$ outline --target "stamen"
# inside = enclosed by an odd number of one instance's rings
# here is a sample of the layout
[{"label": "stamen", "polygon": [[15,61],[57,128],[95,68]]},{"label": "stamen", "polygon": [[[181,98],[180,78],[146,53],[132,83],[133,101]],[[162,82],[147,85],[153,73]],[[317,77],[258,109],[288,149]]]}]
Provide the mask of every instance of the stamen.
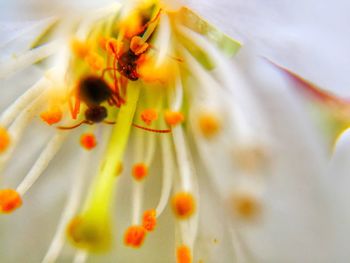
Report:
[{"label": "stamen", "polygon": [[73,53],[74,54],[78,57],[82,59],[85,58],[88,53],[90,48],[89,47],[85,42],[79,40],[74,38],[74,39],[71,40],[71,49]]},{"label": "stamen", "polygon": [[202,112],[198,117],[198,123],[199,129],[202,135],[207,138],[209,139],[212,138],[217,135],[221,128],[221,122],[219,118],[213,113],[206,112]]},{"label": "stamen", "polygon": [[164,117],[164,118],[166,122],[169,126],[175,126],[180,124],[184,121],[184,117],[182,113],[181,112],[171,111],[169,110],[165,112]]},{"label": "stamen", "polygon": [[8,149],[9,146],[11,141],[10,136],[7,130],[4,128],[0,126],[0,154],[4,152]]},{"label": "stamen", "polygon": [[130,226],[127,230],[124,237],[124,242],[126,246],[134,247],[135,248],[139,248],[143,244],[146,234],[146,230],[143,226],[139,226],[135,225],[134,226]]},{"label": "stamen", "polygon": [[61,109],[57,106],[53,106],[48,110],[40,114],[41,119],[49,125],[51,125],[57,123],[62,120],[62,114],[63,116]]},{"label": "stamen", "polygon": [[82,135],[80,139],[81,146],[87,150],[91,150],[96,147],[97,143],[95,135],[91,133],[86,133]]},{"label": "stamen", "polygon": [[153,231],[155,228],[157,222],[156,215],[156,210],[152,209],[145,212],[143,216],[143,222],[142,224],[144,228],[148,231]]},{"label": "stamen", "polygon": [[158,33],[158,36],[155,42],[155,45],[159,47],[159,53],[157,57],[156,63],[156,67],[160,66],[163,62],[169,52],[170,48],[170,44],[171,34],[169,18],[167,15],[163,15],[160,19],[159,25],[157,29]]},{"label": "stamen", "polygon": [[104,61],[103,58],[96,53],[94,52],[90,52],[86,57],[85,59],[88,64],[93,70],[98,71],[102,69],[104,65]]},{"label": "stamen", "polygon": [[177,263],[190,263],[192,262],[192,258],[190,249],[186,245],[182,245],[177,248]]},{"label": "stamen", "polygon": [[47,167],[50,162],[54,157],[61,147],[66,137],[66,134],[61,133],[57,133],[50,141],[43,151],[41,153],[39,157],[28,173],[24,179],[17,188],[17,191],[22,195],[24,195],[28,190],[35,182]]},{"label": "stamen", "polygon": [[148,173],[148,168],[146,164],[144,163],[138,163],[133,166],[133,171],[132,173],[135,180],[140,181],[146,177]]},{"label": "stamen", "polygon": [[196,208],[195,201],[191,193],[185,192],[181,192],[179,193],[178,193],[173,197],[172,204],[174,212],[180,219],[186,219],[193,215],[195,211]]},{"label": "stamen", "polygon": [[146,110],[142,111],[141,116],[142,122],[143,120],[146,124],[146,125],[150,126],[152,123],[154,121],[158,119],[158,114],[156,110],[154,109],[144,109]]},{"label": "stamen", "polygon": [[261,211],[261,204],[257,197],[252,195],[252,194],[247,192],[244,192],[240,193],[235,193],[232,197],[232,207],[234,215],[238,217],[239,219],[248,220],[253,220],[257,218]]},{"label": "stamen", "polygon": [[139,55],[143,53],[148,49],[149,45],[148,43],[144,41],[141,37],[137,36],[134,36],[131,40],[130,47],[131,51],[136,55]]},{"label": "stamen", "polygon": [[3,213],[11,213],[22,205],[22,201],[21,197],[18,192],[12,189],[2,189],[4,190],[0,190],[0,212]]}]

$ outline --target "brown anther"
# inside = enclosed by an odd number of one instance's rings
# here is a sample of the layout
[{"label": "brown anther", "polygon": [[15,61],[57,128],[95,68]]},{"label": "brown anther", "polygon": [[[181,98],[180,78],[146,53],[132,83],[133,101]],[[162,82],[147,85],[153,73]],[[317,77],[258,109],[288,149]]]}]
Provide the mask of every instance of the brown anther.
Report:
[{"label": "brown anther", "polygon": [[172,202],[173,209],[175,214],[181,219],[186,219],[193,215],[196,205],[195,206],[195,201],[191,193],[185,192],[179,192],[173,197]]},{"label": "brown anther", "polygon": [[184,115],[180,112],[170,111],[166,111],[164,114],[164,118],[166,123],[170,126],[175,126],[182,123],[184,120]]},{"label": "brown anther", "polygon": [[0,190],[0,212],[5,213],[10,213],[14,211],[14,210],[18,208],[22,205],[22,201],[21,197],[18,192],[12,189],[2,189],[4,190]]},{"label": "brown anther", "polygon": [[146,234],[146,230],[143,226],[139,226],[135,225],[134,226],[130,226],[127,230],[124,236],[124,242],[126,246],[135,247],[133,248],[138,248],[143,244]]},{"label": "brown anther", "polygon": [[153,231],[155,228],[157,222],[156,215],[156,210],[152,209],[152,210],[145,211],[144,215],[143,216],[143,223],[142,223],[144,228],[148,231]]},{"label": "brown anther", "polygon": [[142,121],[144,121],[147,126],[151,125],[153,121],[157,120],[158,116],[158,114],[156,110],[151,108],[152,109],[146,109],[141,113],[141,117]]}]

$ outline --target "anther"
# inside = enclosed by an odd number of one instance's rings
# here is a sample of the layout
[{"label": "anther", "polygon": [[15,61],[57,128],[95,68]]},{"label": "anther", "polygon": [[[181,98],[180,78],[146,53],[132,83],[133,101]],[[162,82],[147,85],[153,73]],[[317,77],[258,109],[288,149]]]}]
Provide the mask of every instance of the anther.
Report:
[{"label": "anther", "polygon": [[91,133],[86,133],[81,136],[80,141],[81,146],[87,150],[91,150],[96,147],[97,144],[95,135]]},{"label": "anther", "polygon": [[148,173],[148,168],[146,164],[142,163],[138,163],[134,165],[132,170],[132,174],[135,179],[135,180],[140,181],[146,177]]},{"label": "anther", "polygon": [[256,219],[261,210],[261,206],[260,202],[256,197],[249,193],[235,193],[232,198],[232,207],[234,215],[241,219],[250,220]]},{"label": "anther", "polygon": [[86,57],[85,59],[86,61],[92,69],[98,71],[102,69],[104,64],[103,58],[96,53],[94,52],[90,52]]},{"label": "anther", "polygon": [[11,138],[10,140],[10,136],[7,130],[4,128],[0,126],[0,154],[6,151],[8,148],[10,144]]},{"label": "anther", "polygon": [[50,110],[45,111],[40,114],[41,119],[49,125],[52,125],[61,121],[63,115],[61,110],[58,106],[54,106],[49,109]]},{"label": "anther", "polygon": [[190,249],[186,245],[182,245],[177,248],[177,263],[190,263],[192,262],[192,258]]},{"label": "anther", "polygon": [[145,211],[144,215],[143,216],[143,223],[142,223],[144,228],[148,231],[153,231],[155,228],[157,222],[156,215],[156,210],[152,209],[152,210]]},{"label": "anther", "polygon": [[221,126],[221,122],[220,120],[215,114],[211,113],[202,113],[199,115],[198,122],[199,128],[203,136],[207,138],[211,138],[218,134],[218,133],[220,130]]},{"label": "anther", "polygon": [[185,219],[189,217],[194,214],[195,208],[195,201],[191,193],[185,192],[181,192],[179,193],[178,193],[173,197],[172,204],[174,212],[180,219]]},{"label": "anther", "polygon": [[137,36],[134,36],[131,40],[130,47],[131,51],[136,55],[139,55],[143,53],[148,49],[149,45],[148,43],[144,41],[141,37]]},{"label": "anther", "polygon": [[141,114],[141,118],[145,123],[145,124],[149,126],[153,121],[157,120],[158,116],[158,114],[156,110],[154,109],[145,109]]},{"label": "anther", "polygon": [[135,225],[134,226],[130,226],[125,233],[124,240],[125,245],[128,246],[136,248],[138,248],[143,244],[146,234],[146,230],[143,226],[139,226]]},{"label": "anther", "polygon": [[73,52],[77,57],[81,58],[85,58],[85,57],[88,53],[89,52],[89,48],[87,44],[77,39],[72,39],[71,42],[71,48]]},{"label": "anther", "polygon": [[164,118],[166,123],[170,126],[175,126],[183,122],[184,121],[184,117],[182,113],[180,112],[170,111],[166,111],[164,114]]},{"label": "anther", "polygon": [[21,197],[18,192],[12,189],[2,189],[4,190],[0,190],[0,212],[5,213],[10,213],[14,211],[14,210],[18,208],[22,205],[22,201]]}]

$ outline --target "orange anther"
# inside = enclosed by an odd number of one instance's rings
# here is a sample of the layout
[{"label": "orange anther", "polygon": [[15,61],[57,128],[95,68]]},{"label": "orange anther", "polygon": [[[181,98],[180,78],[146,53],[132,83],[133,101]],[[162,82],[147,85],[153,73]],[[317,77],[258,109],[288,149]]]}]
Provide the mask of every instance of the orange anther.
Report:
[{"label": "orange anther", "polygon": [[10,136],[8,132],[5,128],[1,127],[0,128],[0,153],[1,153],[5,152],[8,148],[9,144],[10,146],[10,140],[11,142]]},{"label": "orange anther", "polygon": [[146,235],[146,229],[142,226],[138,226],[134,225],[136,226],[130,226],[127,230],[124,237],[124,242],[126,246],[130,246],[135,248],[139,248],[142,245]]},{"label": "orange anther", "polygon": [[200,114],[198,122],[200,131],[204,137],[211,138],[216,135],[220,130],[221,126],[221,122],[220,120],[215,114],[211,113],[203,113],[201,114]]},{"label": "orange anther", "polygon": [[87,150],[89,150],[93,149],[96,145],[97,144],[95,135],[90,133],[86,133],[82,135],[80,140],[81,146]]},{"label": "orange anther", "polygon": [[19,208],[22,204],[22,200],[20,195],[19,194],[19,193],[12,189],[2,189],[4,190],[0,190],[0,212],[5,213],[10,213],[14,211],[15,209]]},{"label": "orange anther", "polygon": [[139,55],[143,53],[148,49],[149,45],[149,44],[145,42],[142,38],[138,36],[134,36],[131,40],[130,47],[131,51],[136,55]]},{"label": "orange anther", "polygon": [[56,106],[52,106],[51,108],[46,111],[41,113],[40,115],[41,119],[49,125],[52,125],[61,121],[63,115],[61,110],[60,107]]},{"label": "orange anther", "polygon": [[178,193],[174,196],[172,201],[173,209],[176,215],[181,219],[185,219],[189,217],[194,213],[195,209],[195,201],[191,193],[185,192],[182,192]]},{"label": "orange anther", "polygon": [[143,179],[148,173],[148,168],[146,164],[142,163],[138,163],[133,166],[133,168],[132,173],[134,178],[139,181]]},{"label": "orange anther", "polygon": [[148,231],[153,231],[155,227],[157,222],[156,217],[156,210],[152,209],[152,210],[145,211],[144,215],[143,216],[143,227]]},{"label": "orange anther", "polygon": [[88,53],[89,52],[89,48],[87,44],[77,39],[72,39],[71,42],[71,48],[74,54],[80,58],[84,58]]},{"label": "orange anther", "polygon": [[169,126],[175,126],[183,122],[184,121],[184,117],[182,113],[181,112],[167,111],[166,111],[164,115],[164,118],[166,122]]},{"label": "orange anther", "polygon": [[86,61],[92,69],[97,71],[102,69],[104,65],[104,63],[103,58],[96,53],[94,52],[90,52],[86,57],[85,59]]},{"label": "orange anther", "polygon": [[190,263],[192,262],[192,258],[190,249],[186,245],[182,245],[177,248],[177,263]]},{"label": "orange anther", "polygon": [[158,116],[158,114],[156,110],[154,109],[145,109],[141,114],[141,118],[146,124],[147,125],[151,125],[152,122],[156,120],[157,120]]}]

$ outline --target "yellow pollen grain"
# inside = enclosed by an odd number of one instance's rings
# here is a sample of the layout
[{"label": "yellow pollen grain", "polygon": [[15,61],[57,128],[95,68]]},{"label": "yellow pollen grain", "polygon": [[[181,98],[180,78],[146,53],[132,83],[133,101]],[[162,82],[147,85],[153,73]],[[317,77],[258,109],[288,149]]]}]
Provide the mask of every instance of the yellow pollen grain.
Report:
[{"label": "yellow pollen grain", "polygon": [[11,213],[22,205],[22,199],[18,192],[12,189],[2,189],[4,190],[0,190],[0,212],[3,213]]},{"label": "yellow pollen grain", "polygon": [[144,241],[146,234],[146,230],[143,226],[133,225],[135,226],[130,226],[126,231],[124,237],[124,242],[126,246],[131,246],[129,247],[137,248],[141,247]]},{"label": "yellow pollen grain", "polygon": [[49,125],[52,125],[57,123],[61,121],[63,114],[60,108],[61,107],[56,106],[52,106],[51,108],[46,111],[45,111],[40,114],[41,119]]},{"label": "yellow pollen grain", "polygon": [[186,245],[182,245],[178,247],[176,252],[177,256],[177,263],[190,263],[192,262],[192,258],[190,249]]},{"label": "yellow pollen grain", "polygon": [[149,126],[150,124],[151,126],[152,122],[158,119],[158,114],[156,110],[154,109],[146,109],[141,112],[141,118],[144,123]]},{"label": "yellow pollen grain", "polygon": [[215,114],[211,113],[201,113],[198,117],[198,126],[200,131],[203,136],[207,138],[211,138],[218,134],[221,128],[221,122],[220,120]]},{"label": "yellow pollen grain", "polygon": [[8,148],[10,144],[11,140],[10,136],[7,130],[4,128],[0,126],[0,154],[5,152]]},{"label": "yellow pollen grain", "polygon": [[142,38],[138,36],[134,36],[131,40],[130,47],[131,51],[136,55],[139,55],[143,53],[148,49],[149,45],[149,44],[145,42]]},{"label": "yellow pollen grain", "polygon": [[89,46],[85,43],[79,40],[74,38],[75,39],[72,39],[70,44],[72,52],[78,57],[81,58],[85,58],[89,51]]},{"label": "yellow pollen grain", "polygon": [[85,60],[90,67],[94,70],[98,71],[102,69],[104,65],[104,61],[103,58],[96,53],[94,52],[89,52],[89,53],[85,58]]},{"label": "yellow pollen grain", "polygon": [[144,215],[143,216],[143,222],[142,224],[144,228],[148,231],[153,231],[155,228],[157,222],[156,215],[156,210],[152,209],[152,210],[145,211]]},{"label": "yellow pollen grain", "polygon": [[83,148],[87,150],[91,150],[96,147],[97,143],[95,135],[91,133],[86,133],[82,135],[80,139],[80,143]]},{"label": "yellow pollen grain", "polygon": [[249,220],[256,219],[259,214],[261,210],[261,206],[259,200],[254,196],[248,193],[237,193],[233,195],[232,200],[232,206],[233,212],[237,217],[245,220]]},{"label": "yellow pollen grain", "polygon": [[170,111],[166,111],[164,114],[164,118],[166,123],[170,126],[175,126],[182,123],[184,120],[185,119],[183,114],[180,112]]},{"label": "yellow pollen grain", "polygon": [[132,173],[132,174],[135,180],[140,181],[146,177],[148,173],[148,168],[146,164],[142,163],[137,163],[133,166]]},{"label": "yellow pollen grain", "polygon": [[194,212],[196,207],[194,198],[192,194],[187,192],[180,192],[176,194],[175,195],[172,200],[172,204],[173,210],[177,217],[181,219],[186,219],[193,215]]}]

